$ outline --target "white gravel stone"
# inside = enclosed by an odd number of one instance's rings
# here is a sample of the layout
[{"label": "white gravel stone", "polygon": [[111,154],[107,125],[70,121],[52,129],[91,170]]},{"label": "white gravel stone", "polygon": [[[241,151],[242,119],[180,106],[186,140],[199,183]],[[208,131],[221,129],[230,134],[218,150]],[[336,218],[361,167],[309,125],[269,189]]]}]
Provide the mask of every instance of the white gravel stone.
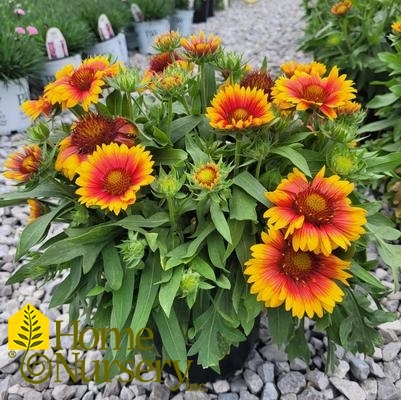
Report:
[{"label": "white gravel stone", "polygon": [[338,377],[334,376],[330,378],[330,381],[337,390],[346,396],[350,400],[366,400],[366,393],[356,382],[343,379]]}]

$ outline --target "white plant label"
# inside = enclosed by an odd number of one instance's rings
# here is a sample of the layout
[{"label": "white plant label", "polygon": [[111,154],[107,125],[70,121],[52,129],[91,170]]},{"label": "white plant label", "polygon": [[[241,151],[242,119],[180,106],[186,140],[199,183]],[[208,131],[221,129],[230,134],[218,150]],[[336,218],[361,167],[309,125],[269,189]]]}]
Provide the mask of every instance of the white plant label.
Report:
[{"label": "white plant label", "polygon": [[131,6],[131,13],[135,22],[143,22],[144,20],[144,16],[140,8],[136,3],[132,3]]},{"label": "white plant label", "polygon": [[110,39],[115,36],[112,26],[109,19],[108,19],[107,15],[103,14],[101,14],[98,19],[98,32],[101,39],[103,41]]},{"label": "white plant label", "polygon": [[46,49],[49,60],[61,59],[69,56],[68,49],[65,38],[59,29],[55,27],[48,28],[46,35]]}]

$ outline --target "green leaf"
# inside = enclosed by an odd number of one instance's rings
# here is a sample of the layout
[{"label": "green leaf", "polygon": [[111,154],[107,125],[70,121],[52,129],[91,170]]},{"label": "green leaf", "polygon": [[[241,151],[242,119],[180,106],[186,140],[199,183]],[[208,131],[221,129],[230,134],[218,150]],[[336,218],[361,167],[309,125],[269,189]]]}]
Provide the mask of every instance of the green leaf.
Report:
[{"label": "green leaf", "polygon": [[202,118],[201,116],[192,115],[188,115],[181,118],[175,119],[172,123],[171,128],[172,134],[171,139],[173,143],[174,143],[184,137],[190,132],[201,122]]},{"label": "green leaf", "polygon": [[63,204],[49,212],[39,217],[31,223],[26,226],[21,235],[17,248],[15,257],[17,261],[27,253],[34,246],[43,238],[47,231],[49,227],[49,225],[58,214],[62,211],[66,204]]},{"label": "green leaf", "polygon": [[231,283],[227,276],[226,276],[223,274],[222,274],[216,279],[216,283],[220,288],[230,290],[231,288]]},{"label": "green leaf", "polygon": [[368,102],[366,106],[369,108],[371,108],[375,109],[384,107],[392,104],[396,101],[398,100],[398,96],[397,96],[393,93],[387,93],[380,95],[376,95],[372,100]]},{"label": "green leaf", "polygon": [[87,294],[88,297],[97,296],[100,294],[104,293],[105,289],[103,286],[102,286],[96,285],[98,286],[94,286],[92,289],[91,288]]},{"label": "green leaf", "polygon": [[233,219],[241,221],[244,220],[257,221],[257,215],[256,210],[257,204],[256,200],[244,191],[238,187],[234,187],[232,191],[232,197],[230,200],[230,219]]},{"label": "green leaf", "polygon": [[173,270],[173,273],[169,281],[165,283],[160,286],[159,295],[159,302],[167,318],[169,318],[173,303],[177,295],[177,293],[180,287],[181,280],[183,273],[183,267],[178,267]]},{"label": "green leaf", "polygon": [[35,198],[37,199],[44,198],[60,197],[61,198],[74,198],[74,192],[69,190],[67,186],[64,187],[54,182],[45,180],[44,181],[31,190],[23,191],[17,191],[5,193],[0,194],[0,207],[10,206],[13,205],[20,204],[28,199]]},{"label": "green leaf", "polygon": [[220,236],[218,232],[212,232],[207,239],[207,248],[210,260],[214,266],[218,268],[225,269],[225,262],[224,255],[226,250],[225,245],[224,239]]},{"label": "green leaf", "polygon": [[297,329],[296,329],[295,333],[288,344],[286,348],[289,360],[293,360],[298,357],[303,358],[307,364],[309,364],[311,355],[308,346],[305,336],[305,331],[303,322],[303,318],[298,325]]},{"label": "green leaf", "polygon": [[287,146],[285,147],[273,147],[270,151],[275,154],[281,155],[283,157],[288,159],[306,175],[310,177],[311,173],[307,162],[305,158],[302,154],[295,150]]},{"label": "green leaf", "polygon": [[81,259],[76,259],[72,260],[70,270],[67,276],[55,289],[52,295],[49,307],[56,307],[63,304],[67,302],[74,292],[78,286],[80,282],[82,274],[82,263]]},{"label": "green leaf", "polygon": [[195,140],[189,135],[185,137],[185,144],[187,152],[189,153],[195,165],[200,165],[209,161],[209,156],[201,150],[199,146],[195,143]]},{"label": "green leaf", "polygon": [[156,165],[179,166],[181,166],[183,162],[187,159],[187,154],[184,150],[180,149],[170,148],[164,148],[160,149],[152,149],[152,155]]},{"label": "green leaf", "polygon": [[219,370],[219,362],[228,352],[231,345],[237,346],[241,341],[245,340],[245,337],[238,329],[228,326],[223,317],[218,312],[215,306],[211,306],[202,314],[196,318],[194,322],[197,334],[196,340],[189,350],[188,356],[198,354],[197,362],[205,368],[212,367],[217,370]]},{"label": "green leaf", "polygon": [[[135,270],[131,269],[124,269],[124,278],[121,287],[117,290],[112,290],[112,307],[110,321],[110,326],[118,329],[116,330],[122,331],[126,322],[131,311],[131,306],[127,307],[127,304],[130,305],[133,303],[133,299],[135,280]],[[110,347],[114,349],[115,336],[113,335],[111,339]]]},{"label": "green leaf", "polygon": [[136,300],[135,308],[130,327],[135,333],[147,325],[149,318],[159,287],[158,283],[160,280],[161,267],[158,258],[158,253],[154,253],[149,258],[145,268],[141,272],[138,294]]},{"label": "green leaf", "polygon": [[288,343],[289,339],[293,332],[295,323],[291,313],[285,310],[284,305],[279,307],[269,308],[267,314],[270,335],[271,335],[273,343],[280,347]]},{"label": "green leaf", "polygon": [[383,241],[379,241],[377,247],[378,252],[380,256],[387,265],[391,267],[393,274],[393,278],[395,290],[399,290],[399,279],[401,264],[401,245],[391,244],[386,243]]},{"label": "green leaf", "polygon": [[123,270],[119,253],[113,241],[106,246],[102,249],[103,266],[103,270],[106,278],[112,290],[117,290],[121,288],[123,277]]},{"label": "green leaf", "polygon": [[187,367],[187,353],[185,340],[174,309],[171,309],[168,318],[166,314],[160,309],[152,314],[161,337],[165,351],[168,355],[170,360],[180,360],[179,364],[181,371],[185,372]]},{"label": "green leaf", "polygon": [[364,282],[375,288],[381,292],[382,293],[386,292],[387,288],[373,275],[368,271],[367,271],[360,265],[355,261],[353,259],[351,266],[351,273],[363,282]]},{"label": "green leaf", "polygon": [[214,270],[209,264],[200,257],[198,256],[193,259],[189,264],[193,271],[198,272],[201,276],[214,282],[215,282],[216,278]]},{"label": "green leaf", "polygon": [[384,156],[379,156],[370,158],[365,160],[366,166],[369,172],[375,172],[380,173],[386,171],[391,171],[395,169],[400,166],[401,152],[396,152],[394,153],[388,154]]},{"label": "green leaf", "polygon": [[265,205],[265,206],[269,206],[269,202],[267,200],[264,195],[268,190],[252,175],[248,171],[244,171],[234,177],[233,182],[235,185],[241,188],[251,196],[259,202]]},{"label": "green leaf", "polygon": [[117,222],[115,224],[125,228],[125,229],[135,231],[141,228],[153,228],[158,227],[164,224],[169,222],[169,217],[167,213],[163,212],[158,212],[148,218],[144,218],[143,216],[139,215],[134,215],[128,216]]},{"label": "green leaf", "polygon": [[223,212],[220,207],[220,205],[216,202],[212,201],[210,207],[210,211],[212,220],[217,230],[224,238],[228,243],[232,243],[232,240],[229,226],[227,222]]}]

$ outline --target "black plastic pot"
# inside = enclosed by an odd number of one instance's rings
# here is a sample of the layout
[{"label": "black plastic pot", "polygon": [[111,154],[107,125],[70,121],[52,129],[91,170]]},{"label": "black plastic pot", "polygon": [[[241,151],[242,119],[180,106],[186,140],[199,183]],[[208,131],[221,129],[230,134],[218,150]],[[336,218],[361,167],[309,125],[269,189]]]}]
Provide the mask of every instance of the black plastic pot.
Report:
[{"label": "black plastic pot", "polygon": [[193,23],[201,23],[206,22],[209,15],[209,9],[210,5],[209,5],[212,0],[202,0],[200,5],[194,10]]},{"label": "black plastic pot", "polygon": [[[197,364],[196,357],[189,357],[189,360],[193,360],[189,369],[188,376],[188,381],[192,384],[194,383],[199,384],[209,382],[214,382],[220,379],[225,379],[234,374],[238,370],[242,368],[250,353],[250,352],[257,343],[259,335],[259,327],[260,317],[255,318],[255,324],[252,330],[247,337],[245,341],[241,342],[238,347],[232,347],[230,353],[220,361],[220,374],[210,368],[203,369],[202,366]],[[167,366],[164,367],[165,372],[175,375],[175,369]],[[160,351],[160,337],[154,340],[155,345]]]}]

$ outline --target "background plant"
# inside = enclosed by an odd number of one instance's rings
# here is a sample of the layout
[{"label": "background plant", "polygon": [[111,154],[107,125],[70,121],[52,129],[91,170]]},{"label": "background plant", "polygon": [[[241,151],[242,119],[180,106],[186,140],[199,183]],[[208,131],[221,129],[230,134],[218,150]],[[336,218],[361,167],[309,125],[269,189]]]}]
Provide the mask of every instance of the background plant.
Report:
[{"label": "background plant", "polygon": [[58,2],[56,6],[54,1],[50,0],[39,0],[34,3],[27,0],[20,2],[29,13],[30,19],[37,28],[40,33],[35,37],[38,42],[43,55],[47,57],[46,48],[46,34],[48,29],[52,27],[58,27],[66,40],[70,55],[79,54],[96,42],[95,36],[87,23],[77,13],[80,7],[71,7],[71,3],[62,2]]},{"label": "background plant", "polygon": [[116,35],[129,25],[132,20],[132,16],[125,3],[120,0],[89,0],[84,2],[76,1],[75,8],[82,19],[87,23],[91,30],[93,35],[95,35],[99,42],[100,38],[98,31],[98,19],[101,14],[106,14]]},{"label": "background plant", "polygon": [[[377,57],[378,53],[391,50],[391,45],[387,38],[391,30],[391,24],[401,12],[401,7],[398,1],[392,0],[385,0],[381,1],[371,0],[366,1],[356,0],[346,2],[318,0],[314,1],[303,0],[306,26],[300,49],[312,55],[314,59],[318,59],[329,66],[338,65],[347,76],[354,81],[358,90],[358,100],[365,104],[377,94],[383,93],[383,88],[370,84],[374,81],[385,79],[385,74],[379,69],[380,61]],[[343,14],[336,15],[331,11],[333,6],[342,3],[349,3],[351,8]]]},{"label": "background plant", "polygon": [[[2,0],[0,4],[0,22],[2,31],[0,37],[0,81],[6,81],[21,78],[25,78],[31,75],[36,74],[40,67],[42,59],[42,55],[40,50],[36,43],[34,35],[30,35],[26,28],[32,24],[30,15],[20,15],[16,13],[17,3]],[[21,34],[16,32],[16,28],[22,28]]]},{"label": "background plant", "polygon": [[168,17],[172,12],[174,8],[174,0],[139,0],[134,2],[138,5],[143,14],[145,21],[161,19]]}]

